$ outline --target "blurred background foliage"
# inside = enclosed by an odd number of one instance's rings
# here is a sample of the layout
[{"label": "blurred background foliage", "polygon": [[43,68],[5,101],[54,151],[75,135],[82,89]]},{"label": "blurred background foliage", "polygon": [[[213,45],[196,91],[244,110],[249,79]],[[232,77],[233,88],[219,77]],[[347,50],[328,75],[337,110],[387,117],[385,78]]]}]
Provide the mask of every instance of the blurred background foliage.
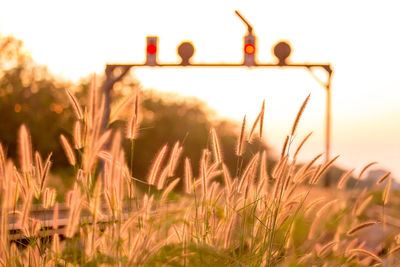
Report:
[{"label": "blurred background foliage", "polygon": [[[72,129],[75,118],[65,92],[66,88],[71,89],[78,98],[81,104],[85,105],[87,101],[88,90],[91,78],[82,79],[79,84],[63,81],[59,78],[53,76],[46,68],[35,63],[30,56],[24,49],[22,41],[9,36],[0,36],[0,141],[6,149],[7,155],[17,161],[17,134],[21,124],[27,125],[32,136],[33,150],[37,150],[45,157],[52,151],[53,166],[52,173],[60,178],[57,187],[69,188],[72,181],[73,168],[68,165],[64,152],[60,144],[59,135],[64,134],[72,139]],[[164,144],[168,144],[170,150],[177,140],[184,146],[180,164],[177,170],[177,175],[181,177],[183,170],[182,158],[189,157],[192,163],[194,175],[198,175],[200,157],[203,149],[209,147],[210,128],[215,126],[221,142],[225,161],[231,171],[236,170],[237,160],[235,153],[235,148],[240,125],[226,120],[222,120],[202,102],[194,98],[184,98],[175,94],[158,92],[151,90],[141,90],[140,95],[141,100],[139,136],[135,143],[133,172],[134,176],[140,179],[145,179],[155,155]],[[112,97],[113,106],[127,94],[131,93],[140,88],[139,83],[130,75],[121,82],[115,85]],[[257,152],[268,147],[257,138],[252,144],[248,146],[244,155],[245,160]],[[128,108],[118,119],[112,122],[111,127],[125,133],[126,123],[130,109]],[[130,143],[127,139],[124,144],[128,162],[130,162]],[[104,77],[97,77],[98,87]]]}]

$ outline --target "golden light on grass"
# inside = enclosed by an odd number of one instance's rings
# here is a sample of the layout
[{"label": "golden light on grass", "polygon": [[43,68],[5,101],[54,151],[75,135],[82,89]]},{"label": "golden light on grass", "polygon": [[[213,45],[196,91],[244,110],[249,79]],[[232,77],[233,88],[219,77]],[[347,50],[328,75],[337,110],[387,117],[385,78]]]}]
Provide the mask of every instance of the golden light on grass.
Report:
[{"label": "golden light on grass", "polygon": [[359,180],[361,180],[363,175],[367,170],[368,169],[372,166],[378,163],[379,162],[372,162],[368,164],[361,170],[361,171],[358,177]]},{"label": "golden light on grass", "polygon": [[390,170],[389,172],[387,172],[379,178],[377,182],[375,183],[378,185],[380,184],[388,178],[391,174]]},{"label": "golden light on grass", "polygon": [[388,203],[389,199],[390,191],[392,182],[392,178],[388,178],[390,179],[388,180],[383,192],[382,199],[384,205],[386,205]]},{"label": "golden light on grass", "polygon": [[[292,158],[288,150],[309,97],[305,100],[298,113],[290,135],[286,139],[280,158],[270,165],[269,151],[261,149],[253,151],[250,157],[243,153],[246,118],[242,124],[242,130],[235,146],[234,159],[242,161],[232,178],[229,160],[223,161],[221,144],[215,129],[210,129],[211,150],[203,149],[198,169],[193,173],[191,160],[187,157],[181,162],[183,148],[180,141],[176,141],[167,158],[168,144],[164,145],[155,156],[146,180],[132,177],[132,173],[127,165],[122,136],[119,132],[112,134],[111,130],[101,134],[100,127],[101,115],[104,111],[104,100],[98,105],[97,93],[92,81],[88,112],[74,127],[74,145],[83,156],[70,160],[75,152],[65,136],[60,136],[67,157],[76,167],[73,189],[67,193],[66,200],[67,217],[55,201],[56,191],[45,186],[51,164],[51,153],[44,162],[39,153],[35,153],[34,164],[27,156],[32,154],[28,130],[21,127],[20,134],[21,168],[17,168],[6,156],[2,144],[0,150],[1,244],[14,258],[25,264],[28,255],[44,264],[72,264],[74,258],[80,264],[93,263],[99,265],[113,263],[131,266],[150,266],[160,262],[178,265],[194,266],[201,261],[210,266],[235,265],[239,262],[245,266],[305,264],[322,263],[329,261],[340,264],[346,261],[350,264],[358,263],[363,255],[378,262],[388,259],[387,255],[364,249],[366,242],[361,234],[357,240],[352,237],[384,220],[377,216],[364,211],[368,205],[375,208],[377,204],[372,202],[373,194],[368,191],[344,190],[337,194],[336,188],[326,189],[315,185],[327,170],[335,164],[337,157],[326,163],[315,166],[322,154],[316,156],[310,161],[302,165],[295,162],[310,133],[301,141]],[[50,211],[53,206],[53,230],[57,232],[49,243],[39,242],[37,237],[45,232],[39,219],[33,219],[32,204],[34,200]],[[23,236],[33,238],[27,249],[19,251],[11,246],[8,219],[14,207]],[[387,173],[377,181],[386,182],[382,198],[383,207],[388,202],[392,179]],[[342,174],[337,188],[344,189],[353,169]],[[264,102],[259,116],[252,128],[253,134],[258,123],[262,136]],[[397,251],[398,244],[389,237],[386,241],[391,252]],[[94,167],[98,165],[100,159],[105,165],[99,176]],[[49,252],[44,258],[39,252],[38,246]],[[180,194],[178,186],[182,179],[184,194]],[[111,148],[103,146],[113,136]],[[359,216],[368,217],[364,222],[358,222]],[[79,252],[75,246],[77,239],[81,245]],[[4,255],[0,253],[0,260],[7,262]],[[103,258],[103,252],[107,252],[107,263]]]},{"label": "golden light on grass", "polygon": [[354,249],[351,249],[349,250],[349,254],[364,255],[372,258],[380,263],[382,262],[382,259],[379,257],[374,253],[373,252],[366,249],[358,248]]},{"label": "golden light on grass", "polygon": [[244,145],[245,137],[244,139],[245,132],[246,120],[246,116],[244,116],[242,124],[241,129],[240,135],[237,142],[236,155],[238,156],[242,156],[244,149]]},{"label": "golden light on grass", "polygon": [[83,113],[80,105],[78,101],[74,95],[67,89],[65,89],[69,99],[72,105],[73,109],[75,115],[78,120],[82,120],[83,118]]},{"label": "golden light on grass", "polygon": [[215,159],[215,160],[218,164],[222,163],[222,156],[221,147],[218,136],[217,135],[216,131],[213,127],[211,130],[212,144],[213,151]]},{"label": "golden light on grass", "polygon": [[184,178],[185,185],[185,189],[186,193],[191,193],[193,189],[193,177],[191,163],[189,158],[185,158],[185,168],[184,166],[185,174],[185,180]]},{"label": "golden light on grass", "polygon": [[299,122],[302,115],[308,102],[310,98],[310,94],[309,94],[304,101],[299,110],[294,121],[291,132],[291,136],[294,136],[295,133]]},{"label": "golden light on grass", "polygon": [[377,221],[366,221],[368,222],[364,222],[357,225],[352,228],[348,231],[347,230],[347,235],[352,236],[350,235],[354,235],[357,232],[363,229],[374,225],[378,223]]},{"label": "golden light on grass", "polygon": [[77,120],[74,125],[74,135],[73,133],[74,141],[74,145],[75,149],[79,149],[83,148],[83,144],[82,131],[81,122],[78,120]]},{"label": "golden light on grass", "polygon": [[61,143],[65,152],[66,155],[69,163],[74,166],[76,163],[76,159],[75,154],[72,148],[67,139],[64,135],[61,134],[60,137]]},{"label": "golden light on grass", "polygon": [[147,181],[148,183],[149,184],[154,185],[160,169],[161,165],[166,153],[168,146],[166,145],[164,145],[160,151],[158,153],[150,170]]},{"label": "golden light on grass", "polygon": [[337,187],[339,189],[343,189],[346,185],[347,181],[349,180],[351,176],[354,171],[354,169],[352,169],[348,171],[343,174],[342,175],[340,179],[339,180]]},{"label": "golden light on grass", "polygon": [[23,172],[30,172],[32,167],[32,149],[30,136],[28,131],[25,125],[20,126],[19,139],[19,150],[21,166]]}]

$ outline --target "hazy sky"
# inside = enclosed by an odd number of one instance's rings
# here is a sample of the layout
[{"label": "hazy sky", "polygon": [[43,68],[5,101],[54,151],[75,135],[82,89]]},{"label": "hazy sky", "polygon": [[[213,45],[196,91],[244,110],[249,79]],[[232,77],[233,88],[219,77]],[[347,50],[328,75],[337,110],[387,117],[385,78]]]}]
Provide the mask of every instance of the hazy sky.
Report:
[{"label": "hazy sky", "polygon": [[[237,8],[253,26],[258,39],[257,56],[260,62],[270,62],[274,60],[270,50],[278,40],[288,40],[292,46],[291,62],[330,62],[334,69],[332,84],[333,130],[332,156],[340,154],[339,164],[343,167],[360,169],[371,161],[379,161],[379,168],[391,169],[396,177],[400,177],[400,79],[399,71],[400,52],[399,17],[400,3],[395,1],[203,1],[30,1],[0,0],[0,34],[11,34],[22,40],[36,62],[47,66],[54,73],[65,78],[75,80],[94,72],[102,72],[106,62],[136,63],[143,62],[145,57],[145,38],[149,35],[159,35],[159,62],[177,62],[176,49],[180,42],[188,40],[193,42],[196,49],[193,62],[242,62],[243,37],[247,29],[234,13]],[[311,92],[311,101],[304,114],[296,141],[300,141],[309,131],[314,131],[312,140],[304,149],[303,160],[309,159],[323,151],[325,96],[324,90],[305,70],[297,69],[153,69],[133,70],[133,74],[141,81],[143,89],[151,88],[199,97],[205,101],[222,116],[240,120],[246,113],[250,119],[255,117],[264,98],[266,102],[266,140],[278,151],[304,98]]]}]

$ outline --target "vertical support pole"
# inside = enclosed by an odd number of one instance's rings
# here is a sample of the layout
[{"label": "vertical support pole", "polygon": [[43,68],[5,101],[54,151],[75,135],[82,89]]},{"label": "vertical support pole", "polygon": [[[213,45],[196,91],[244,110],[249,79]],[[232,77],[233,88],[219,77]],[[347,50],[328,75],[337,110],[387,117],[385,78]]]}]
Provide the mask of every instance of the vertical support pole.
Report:
[{"label": "vertical support pole", "polygon": [[[330,156],[331,150],[331,128],[332,124],[331,119],[331,83],[332,69],[329,67],[325,69],[328,71],[328,80],[325,87],[326,91],[326,109],[325,116],[326,114],[325,123],[325,163],[329,162],[331,158]],[[330,172],[328,171],[325,178],[325,187],[329,187],[332,184]]]},{"label": "vertical support pole", "polygon": [[[115,68],[114,66],[107,65],[105,71],[105,80],[102,86],[101,90],[102,96],[103,94],[105,104],[103,116],[101,123],[101,127],[100,134],[103,134],[107,130],[110,117],[111,91],[115,83],[119,81],[127,74],[131,67],[132,66],[125,66],[119,75],[115,76],[113,72]],[[104,174],[104,166],[105,162],[101,160],[100,167],[100,171]],[[109,149],[110,143],[110,139],[104,144],[103,149]],[[104,175],[102,176],[103,182],[102,180],[104,186]]]},{"label": "vertical support pole", "polygon": [[105,80],[102,86],[101,91],[102,97],[104,97],[104,105],[105,103],[103,117],[101,123],[101,133],[104,133],[107,129],[110,113],[110,98],[111,90],[114,84],[113,80],[112,79],[112,69],[107,66],[105,72]]}]

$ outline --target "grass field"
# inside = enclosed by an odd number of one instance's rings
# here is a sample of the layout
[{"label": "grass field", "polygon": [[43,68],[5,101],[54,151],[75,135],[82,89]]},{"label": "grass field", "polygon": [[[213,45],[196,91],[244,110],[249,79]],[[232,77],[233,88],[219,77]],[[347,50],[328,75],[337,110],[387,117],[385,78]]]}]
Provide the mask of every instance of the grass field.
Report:
[{"label": "grass field", "polygon": [[[298,148],[290,146],[308,99],[302,105],[275,166],[267,166],[267,153],[260,150],[246,163],[241,156],[246,144],[256,134],[262,137],[264,106],[248,135],[243,125],[236,149],[238,168],[230,170],[225,166],[217,131],[210,129],[210,146],[202,151],[200,176],[194,178],[190,158],[180,159],[182,148],[178,142],[168,151],[167,146],[160,148],[145,180],[133,178],[127,163],[131,161],[138,127],[138,100],[127,124],[125,137],[132,141],[132,149],[126,156],[121,147],[122,133],[100,132],[100,126],[105,106],[93,87],[90,91],[89,103],[84,112],[72,93],[67,91],[77,118],[73,131],[74,140],[60,137],[69,162],[77,171],[73,189],[67,193],[65,203],[70,208],[64,235],[56,234],[48,239],[37,238],[42,222],[30,216],[31,203],[40,203],[46,209],[54,208],[57,191],[46,186],[51,164],[51,154],[44,158],[37,152],[33,153],[28,129],[22,125],[18,135],[20,160],[18,167],[6,157],[2,145],[0,149],[1,214],[0,265],[5,266],[97,266],[101,265],[124,266],[364,266],[395,266],[399,260],[400,240],[399,230],[400,222],[395,216],[400,200],[398,192],[390,192],[391,177],[377,177],[377,183],[385,185],[383,191],[377,187],[367,190],[343,188],[351,175],[360,180],[371,165],[367,165],[359,174],[345,173],[336,186],[322,188],[320,183],[336,158],[324,164],[317,164],[318,155],[310,162],[299,166],[297,159],[303,145],[310,136],[306,136]],[[18,214],[18,224],[29,242],[23,246],[9,240],[8,221],[11,213]],[[93,219],[92,224],[82,223],[79,218],[82,212],[90,213]],[[176,177],[175,170],[178,164],[184,164],[184,177]],[[182,181],[184,192],[179,193],[173,190]],[[112,218],[106,225],[98,223],[106,216]],[[122,207],[128,200],[129,206],[127,217]],[[53,220],[57,225],[58,213],[56,207]],[[102,149],[110,141],[110,149]]]}]

